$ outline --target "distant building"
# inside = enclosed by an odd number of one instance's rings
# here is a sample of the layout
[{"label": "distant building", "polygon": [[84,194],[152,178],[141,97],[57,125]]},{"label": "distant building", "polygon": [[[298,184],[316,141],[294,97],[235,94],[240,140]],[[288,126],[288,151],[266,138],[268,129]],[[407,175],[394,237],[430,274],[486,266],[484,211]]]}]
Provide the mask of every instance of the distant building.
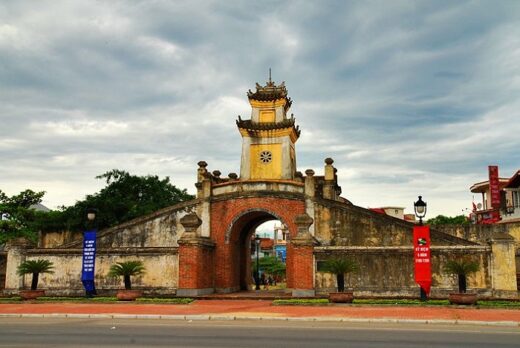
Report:
[{"label": "distant building", "polygon": [[38,204],[31,205],[29,208],[34,210],[36,211],[47,212],[51,211],[50,209],[40,203],[36,203]]},{"label": "distant building", "polygon": [[497,178],[499,194],[498,193],[499,201],[496,205],[492,204],[490,180],[483,181],[473,184],[470,188],[471,193],[481,193],[481,201],[477,203],[473,202],[473,211],[470,216],[473,223],[480,224],[487,224],[507,222],[520,221],[520,169],[509,178]]},{"label": "distant building", "polygon": [[288,234],[288,230],[287,226],[283,225],[278,226],[274,225],[274,252],[276,257],[280,260],[285,263],[286,259],[287,240]]},{"label": "distant building", "polygon": [[404,207],[399,207],[389,206],[387,207],[373,208],[369,208],[371,211],[390,216],[403,220],[411,222],[415,222],[415,215],[413,214],[404,214]]},{"label": "distant building", "polygon": [[[286,247],[287,243],[288,231],[287,227],[283,225],[279,226],[275,225],[274,228],[273,239],[266,237],[260,237],[259,253],[259,257],[270,257],[274,256],[281,260],[281,261],[285,263],[286,257]],[[256,253],[255,236],[253,235],[251,242],[251,249],[252,259],[256,258]]]}]

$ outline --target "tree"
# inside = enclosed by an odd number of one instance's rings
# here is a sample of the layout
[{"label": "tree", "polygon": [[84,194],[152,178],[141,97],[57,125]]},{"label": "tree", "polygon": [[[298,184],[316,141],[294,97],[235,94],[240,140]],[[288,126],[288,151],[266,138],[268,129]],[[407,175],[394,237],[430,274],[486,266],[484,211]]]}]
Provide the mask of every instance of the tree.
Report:
[{"label": "tree", "polygon": [[18,275],[22,276],[28,274],[32,274],[31,290],[37,290],[37,287],[40,273],[54,273],[53,268],[53,264],[50,260],[39,259],[37,260],[29,260],[22,262],[19,266],[17,270]]},{"label": "tree", "polygon": [[8,197],[5,193],[0,190],[0,244],[3,244],[12,239],[23,237],[33,241],[37,240],[37,212],[29,207],[39,203],[46,192],[35,192],[28,189],[14,196]]},{"label": "tree", "polygon": [[467,289],[467,276],[478,271],[479,269],[479,265],[477,262],[466,259],[462,259],[458,260],[449,260],[446,264],[444,268],[445,272],[449,274],[457,275],[458,279],[458,283],[459,293],[466,293]]},{"label": "tree", "polygon": [[[284,277],[286,272],[286,265],[281,261],[277,258],[273,256],[265,256],[259,259],[259,265],[261,270],[268,274],[275,276]],[[253,263],[253,270],[256,270],[256,259]]]},{"label": "tree", "polygon": [[127,290],[131,290],[131,277],[133,276],[140,275],[145,273],[145,268],[142,261],[138,260],[134,260],[132,261],[128,261],[114,264],[110,268],[108,275],[110,277],[118,278],[119,277],[123,277],[124,281],[125,289]]},{"label": "tree", "polygon": [[86,221],[85,215],[88,208],[96,208],[98,212],[96,216],[97,225],[99,229],[110,227],[153,212],[166,207],[195,198],[187,193],[186,189],[181,190],[170,183],[169,177],[160,180],[158,176],[137,176],[121,170],[115,169],[95,177],[106,181],[107,186],[97,193],[86,196],[84,200],[78,201],[75,205],[68,207],[62,207],[60,211],[39,216],[40,228],[45,231],[67,230],[74,231],[84,230]]},{"label": "tree", "polygon": [[324,271],[335,274],[337,280],[338,292],[344,292],[345,288],[345,274],[348,273],[356,272],[359,270],[359,266],[355,260],[345,257],[334,257],[327,260],[324,265]]},{"label": "tree", "polygon": [[443,215],[439,215],[426,221],[426,224],[433,225],[464,225],[469,224],[469,221],[466,216],[462,215],[460,215],[453,217],[448,217]]}]

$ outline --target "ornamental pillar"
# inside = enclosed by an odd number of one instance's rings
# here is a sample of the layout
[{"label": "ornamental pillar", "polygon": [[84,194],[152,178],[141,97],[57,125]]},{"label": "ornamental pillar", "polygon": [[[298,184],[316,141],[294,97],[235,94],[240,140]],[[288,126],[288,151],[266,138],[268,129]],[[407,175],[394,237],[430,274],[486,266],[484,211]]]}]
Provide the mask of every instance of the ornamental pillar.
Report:
[{"label": "ornamental pillar", "polygon": [[491,283],[493,295],[497,297],[504,297],[509,298],[511,297],[518,298],[516,275],[515,248],[515,241],[513,237],[505,233],[497,233],[491,239],[487,240],[491,247],[490,261],[489,263],[490,267]]},{"label": "ornamental pillar", "polygon": [[215,243],[208,237],[200,236],[198,230],[202,223],[201,219],[194,213],[190,213],[179,220],[185,230],[182,236],[178,241],[179,247],[179,281],[177,293],[178,296],[197,296],[209,294],[214,292],[214,253]]},{"label": "ornamental pillar", "polygon": [[334,168],[333,165],[334,161],[330,158],[325,159],[324,175],[323,194],[323,198],[327,199],[331,199],[331,200],[336,198],[335,193],[335,188],[336,184]]},{"label": "ornamental pillar", "polygon": [[309,227],[313,224],[313,219],[307,214],[297,215],[295,222],[298,232],[296,236],[290,240],[287,258],[290,263],[288,273],[290,282],[289,287],[292,288],[292,297],[311,297],[315,296],[314,279],[314,246],[318,244],[316,240],[309,231]]},{"label": "ornamental pillar", "polygon": [[17,274],[18,267],[21,263],[25,261],[26,257],[26,250],[30,245],[29,241],[24,238],[19,238],[10,241],[6,243],[5,248],[7,252],[6,278],[5,282],[5,286],[4,293],[9,294],[17,293],[19,289],[23,289],[25,284],[24,283],[24,277]]}]

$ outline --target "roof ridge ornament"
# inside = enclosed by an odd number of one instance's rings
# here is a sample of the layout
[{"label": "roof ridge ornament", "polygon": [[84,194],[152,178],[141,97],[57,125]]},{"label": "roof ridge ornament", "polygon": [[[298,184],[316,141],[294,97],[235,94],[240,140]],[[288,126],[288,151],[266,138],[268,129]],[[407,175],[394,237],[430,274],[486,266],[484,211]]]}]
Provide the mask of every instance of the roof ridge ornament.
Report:
[{"label": "roof ridge ornament", "polygon": [[278,86],[272,79],[272,71],[269,67],[269,79],[264,87],[257,82],[255,83],[256,91],[254,92],[249,89],[247,95],[250,100],[265,101],[271,101],[281,99],[287,99],[286,109],[290,108],[291,101],[287,94],[288,94],[287,89],[285,85],[285,81],[281,82]]}]

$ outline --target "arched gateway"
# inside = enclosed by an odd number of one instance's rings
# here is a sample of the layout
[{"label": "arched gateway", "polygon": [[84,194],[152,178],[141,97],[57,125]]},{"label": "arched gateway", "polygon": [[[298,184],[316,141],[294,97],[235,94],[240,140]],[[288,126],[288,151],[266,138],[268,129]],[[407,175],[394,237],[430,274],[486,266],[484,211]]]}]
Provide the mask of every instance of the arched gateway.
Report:
[{"label": "arched gateway", "polygon": [[[325,160],[323,175],[316,175],[310,168],[303,174],[297,171],[295,145],[300,133],[293,116],[288,116],[291,100],[283,83],[279,86],[269,80],[265,86],[256,85],[256,92],[249,91],[248,96],[252,111],[249,119],[238,118],[236,123],[243,140],[240,170],[240,175],[230,173],[224,178],[218,170],[210,172],[203,160],[197,164],[197,199],[178,204],[100,232],[97,236],[96,271],[96,287],[99,293],[111,294],[122,285],[106,275],[113,262],[136,258],[143,261],[147,272],[134,280],[135,287],[150,295],[170,295],[189,296],[238,291],[251,285],[250,241],[255,228],[263,222],[274,219],[281,221],[288,229],[286,262],[288,291],[297,296],[306,296],[333,291],[336,287],[334,277],[321,269],[321,262],[332,256],[346,255],[359,263],[361,271],[347,280],[358,294],[369,296],[418,296],[418,288],[414,280],[412,223],[356,206],[340,196],[341,190],[337,183],[337,174],[330,157]],[[515,254],[519,254],[514,239],[507,232],[516,233],[517,225],[504,225],[502,229],[482,228],[463,231],[451,229],[446,232],[432,229],[432,296],[444,296],[455,287],[454,280],[443,272],[445,261],[463,256],[479,263],[481,271],[470,279],[470,287],[486,296],[517,297]],[[16,273],[17,266],[26,259],[49,258],[60,271],[41,278],[41,287],[56,295],[77,295],[83,293],[81,281],[82,233],[42,233],[37,248],[17,239],[0,250],[0,279],[5,277],[5,293],[15,293],[29,285],[29,279],[20,278]]]},{"label": "arched gateway", "polygon": [[[314,195],[315,187],[314,180],[306,185],[303,175],[296,171],[296,157],[295,144],[300,134],[294,118],[286,116],[292,102],[283,83],[278,86],[270,80],[264,87],[257,84],[255,92],[249,91],[248,96],[252,108],[251,119],[243,120],[240,116],[236,123],[243,138],[240,177],[232,172],[223,179],[219,171],[208,172],[206,162],[199,162],[197,189],[197,197],[201,202],[196,215],[188,215],[181,222],[190,233],[186,233],[179,239],[179,285],[178,294],[190,296],[218,292],[231,292],[249,288],[251,282],[250,255],[250,241],[256,227],[266,221],[276,219],[281,221],[288,227],[289,241],[287,248],[287,285],[296,295],[314,295],[313,274],[313,246],[315,242],[308,230],[313,220],[305,213],[312,209],[306,202],[306,196]],[[339,193],[331,166],[330,192]],[[314,191],[310,195],[308,189]],[[299,229],[305,233],[299,234]]]}]

